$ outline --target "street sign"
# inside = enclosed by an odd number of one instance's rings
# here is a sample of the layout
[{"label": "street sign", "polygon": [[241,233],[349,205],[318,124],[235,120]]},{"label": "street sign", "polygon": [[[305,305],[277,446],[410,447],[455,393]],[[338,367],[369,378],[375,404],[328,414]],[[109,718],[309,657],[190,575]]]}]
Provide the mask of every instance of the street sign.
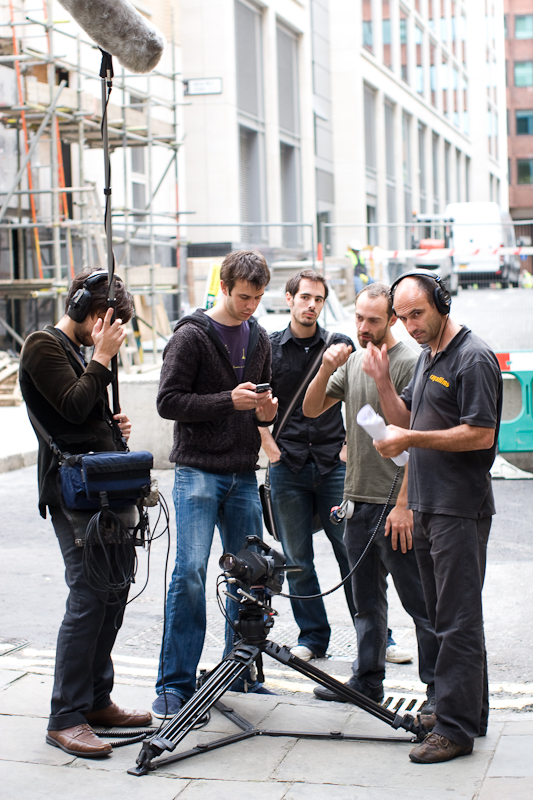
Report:
[{"label": "street sign", "polygon": [[183,80],[185,92],[184,92],[186,96],[221,94],[222,92],[222,78],[199,78],[195,79]]}]

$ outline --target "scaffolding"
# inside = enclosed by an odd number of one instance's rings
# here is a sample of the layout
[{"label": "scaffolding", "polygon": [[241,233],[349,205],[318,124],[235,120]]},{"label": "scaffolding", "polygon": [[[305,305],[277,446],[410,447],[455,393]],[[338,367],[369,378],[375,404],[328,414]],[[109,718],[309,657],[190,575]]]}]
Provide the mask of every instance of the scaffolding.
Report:
[{"label": "scaffolding", "polygon": [[[53,19],[51,0],[5,0],[0,6],[0,133],[12,143],[16,166],[0,187],[0,298],[6,319],[0,314],[2,327],[23,337],[39,325],[39,308],[44,301],[53,306],[47,312],[55,322],[62,313],[63,297],[74,274],[84,267],[107,267],[103,213],[97,182],[103,187],[103,158],[95,160],[93,153],[101,148],[100,52],[72,22]],[[108,113],[110,150],[123,153],[112,158],[114,199],[113,224],[117,269],[136,298],[145,298],[155,363],[157,351],[156,303],[159,294],[173,294],[177,317],[181,306],[180,233],[178,199],[179,107],[182,103],[182,91],[178,77],[175,42],[170,41],[165,55],[167,71],[158,69],[147,75],[127,74],[124,69],[116,70]],[[27,311],[33,301],[34,315]]]}]

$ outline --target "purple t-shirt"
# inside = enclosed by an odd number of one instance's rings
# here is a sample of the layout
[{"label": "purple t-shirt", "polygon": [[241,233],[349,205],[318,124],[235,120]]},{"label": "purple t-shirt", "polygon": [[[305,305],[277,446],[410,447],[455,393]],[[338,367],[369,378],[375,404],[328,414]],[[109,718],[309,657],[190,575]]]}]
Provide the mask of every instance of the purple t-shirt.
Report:
[{"label": "purple t-shirt", "polygon": [[241,383],[246,363],[246,357],[250,334],[250,326],[248,321],[244,321],[238,325],[232,326],[227,326],[210,319],[215,328],[220,339],[227,350],[239,384]]}]

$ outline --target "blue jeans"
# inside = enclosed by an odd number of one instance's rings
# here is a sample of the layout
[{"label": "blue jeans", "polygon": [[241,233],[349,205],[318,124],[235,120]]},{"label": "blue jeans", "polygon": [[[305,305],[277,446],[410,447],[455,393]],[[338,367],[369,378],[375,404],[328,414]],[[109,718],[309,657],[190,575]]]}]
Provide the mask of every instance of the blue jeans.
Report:
[{"label": "blue jeans", "polygon": [[[390,537],[384,537],[385,520],[393,506],[389,506],[386,511],[374,542],[365,558],[352,578],[352,585],[357,612],[355,619],[358,653],[352,668],[353,674],[363,683],[374,689],[381,686],[385,673],[387,637],[387,574],[391,574],[402,605],[415,623],[418,646],[419,674],[422,682],[432,684],[435,678],[435,667],[439,646],[434,630],[429,618],[414,549],[402,553],[400,549],[393,550]],[[345,540],[350,566],[354,566],[362,553],[379,519],[384,505],[357,502],[353,516],[347,522]]]},{"label": "blue jeans", "polygon": [[[176,515],[177,537],[176,563],[167,596],[165,630],[156,689],[158,694],[164,691],[175,694],[186,701],[193,695],[196,687],[196,671],[204,643],[206,626],[206,601],[205,594],[206,574],[215,525],[218,527],[225,552],[237,553],[243,546],[247,535],[262,536],[262,513],[255,472],[227,474],[216,474],[189,467],[176,465],[173,495]],[[233,620],[238,616],[237,603],[227,599],[227,612]],[[233,631],[226,625],[226,653],[232,648]]]},{"label": "blue jeans", "polygon": [[[325,532],[332,545],[343,579],[349,572],[347,555],[343,542],[344,524],[333,524],[329,518],[331,507],[342,503],[345,477],[345,465],[342,461],[326,475],[321,475],[313,461],[309,460],[297,475],[281,461],[271,465],[270,474],[273,506],[277,528],[288,564],[300,566],[303,571],[288,574],[290,594],[313,595],[321,592],[314,564],[313,535],[313,504],[318,511]],[[309,647],[317,657],[325,656],[331,633],[322,597],[311,600],[291,600],[293,615],[300,629],[298,643]],[[346,597],[352,618],[355,612],[349,580],[345,587]]]}]

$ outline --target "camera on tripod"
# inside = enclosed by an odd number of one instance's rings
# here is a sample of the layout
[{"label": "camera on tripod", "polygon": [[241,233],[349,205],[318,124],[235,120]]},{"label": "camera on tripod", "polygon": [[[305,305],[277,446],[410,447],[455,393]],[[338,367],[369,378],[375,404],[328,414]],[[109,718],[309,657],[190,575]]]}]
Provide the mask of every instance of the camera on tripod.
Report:
[{"label": "camera on tripod", "polygon": [[[230,582],[237,583],[243,589],[249,591],[254,588],[259,587],[269,590],[273,594],[280,594],[286,571],[299,571],[299,567],[287,567],[284,554],[270,547],[257,536],[247,536],[245,547],[236,554],[224,553],[219,560],[219,565]],[[265,555],[249,550],[250,546],[256,546],[262,550]]]}]

